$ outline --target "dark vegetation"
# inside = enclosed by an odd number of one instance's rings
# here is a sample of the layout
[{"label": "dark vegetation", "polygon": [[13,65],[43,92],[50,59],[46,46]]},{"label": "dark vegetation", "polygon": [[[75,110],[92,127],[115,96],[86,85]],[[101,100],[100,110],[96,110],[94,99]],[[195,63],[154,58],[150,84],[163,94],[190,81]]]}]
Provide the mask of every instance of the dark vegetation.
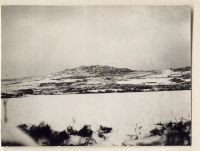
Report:
[{"label": "dark vegetation", "polygon": [[35,141],[41,145],[50,145],[48,146],[61,145],[61,147],[64,141],[65,140],[69,138],[69,136],[66,131],[62,131],[60,132],[52,130],[50,126],[49,125],[44,123],[45,122],[42,122],[38,125],[32,125],[29,127],[28,125],[24,124],[22,124],[18,125],[19,128],[26,133],[32,137]]},{"label": "dark vegetation", "polygon": [[3,142],[2,140],[1,145],[4,146],[14,146],[12,147],[17,146],[24,146],[24,145],[20,143],[10,142]]},{"label": "dark vegetation", "polygon": [[13,98],[22,97],[24,95],[21,93],[4,93],[2,92],[1,94],[1,98]]},{"label": "dark vegetation", "polygon": [[165,145],[170,146],[183,146],[191,145],[191,121],[181,121],[177,122],[173,122],[165,123],[166,124],[161,123],[155,124],[159,126],[159,128],[156,128],[151,131],[150,132],[150,136],[154,136],[158,135],[159,136],[163,136],[163,134],[166,138]]},{"label": "dark vegetation", "polygon": [[30,94],[28,95],[34,94],[34,90],[32,89],[20,89],[18,92],[22,94]]},{"label": "dark vegetation", "polygon": [[184,121],[182,118],[180,121],[170,122],[172,121],[165,123],[159,123],[155,124],[156,128],[152,129],[149,133],[149,134],[142,137],[140,136],[141,132],[142,134],[141,129],[137,129],[140,130],[134,135],[126,135],[129,136],[129,139],[122,142],[122,146],[190,146],[191,144],[191,121]]},{"label": "dark vegetation", "polygon": [[[98,143],[93,137],[94,133],[97,133],[97,136],[105,141],[108,139],[107,134],[112,133],[113,129],[110,127],[108,127],[100,125],[98,130],[95,132],[92,130],[90,125],[84,125],[81,129],[77,130],[70,126],[67,127],[66,130],[60,131],[53,130],[49,125],[43,122],[42,122],[38,125],[30,125],[22,124],[18,125],[18,129],[19,128],[34,139],[39,145],[50,146],[83,146],[92,145]],[[155,124],[156,128],[152,129],[146,139],[156,136],[160,136],[161,138],[165,138],[163,144],[163,140],[160,140],[162,143],[157,142],[157,144],[152,143],[147,145],[155,145],[176,146],[186,146],[191,145],[191,121],[186,121],[180,120],[182,121],[163,123],[159,123]],[[84,141],[79,144],[74,144],[69,142],[72,136],[79,136],[80,138],[84,138]],[[135,140],[131,139],[132,141],[141,139],[138,137],[142,133],[139,131],[137,135],[134,135]],[[145,144],[141,142],[136,145],[145,145]],[[127,146],[126,142],[121,144]]]},{"label": "dark vegetation", "polygon": [[[69,94],[73,94],[71,93],[80,94],[100,93],[116,93],[135,92],[144,92],[161,91],[165,91],[184,90],[191,90],[191,82],[184,82],[183,80],[176,78],[175,78],[170,81],[175,82],[177,83],[173,85],[143,85],[123,84],[115,84],[115,83],[102,86],[97,85],[93,85],[82,87],[75,86],[70,83],[55,83],[57,84],[52,83],[44,84],[40,84],[41,89],[23,89],[10,93],[6,93],[2,92],[1,94],[1,98],[13,98],[22,97],[28,95],[50,95]],[[48,88],[43,86],[54,86]],[[95,92],[91,91],[93,90],[98,90]]]},{"label": "dark vegetation", "polygon": [[1,98],[13,98],[22,97],[26,95],[33,95],[34,93],[34,89],[21,89],[17,91],[16,91],[13,93],[3,93],[2,91],[1,96]]},{"label": "dark vegetation", "polygon": [[100,127],[98,131],[98,137],[103,138],[105,141],[107,139],[106,134],[111,133],[112,132],[112,128],[110,127],[105,127],[100,125]]},{"label": "dark vegetation", "polygon": [[[85,141],[81,142],[83,143],[78,144],[80,146],[90,145],[94,143],[98,143],[94,140],[93,135],[93,130],[92,130],[90,125],[85,125],[79,130],[74,129],[72,126],[69,126],[65,129],[67,130],[59,131],[53,130],[49,125],[43,122],[42,122],[38,125],[33,125],[29,126],[25,124],[21,124],[17,126],[19,128],[34,139],[38,144],[46,146],[69,146],[78,145],[69,142],[70,138],[73,136],[78,136],[81,138],[85,138]],[[101,126],[100,125],[98,132],[98,136],[105,139],[106,138],[105,134],[110,133],[112,130],[112,128]]]},{"label": "dark vegetation", "polygon": [[91,66],[81,66],[78,68],[71,69],[73,70],[71,71],[81,70],[88,73],[93,74],[97,74],[102,76],[115,75],[125,74],[126,73],[133,72],[135,71],[127,68],[118,68],[107,66],[93,65]]},{"label": "dark vegetation", "polygon": [[178,83],[182,83],[185,82],[183,79],[179,78],[174,78],[170,80],[170,81]]},{"label": "dark vegetation", "polygon": [[188,67],[178,68],[173,69],[175,68],[171,68],[171,70],[175,72],[180,71],[182,72],[187,71],[191,71],[191,67],[187,66]]}]

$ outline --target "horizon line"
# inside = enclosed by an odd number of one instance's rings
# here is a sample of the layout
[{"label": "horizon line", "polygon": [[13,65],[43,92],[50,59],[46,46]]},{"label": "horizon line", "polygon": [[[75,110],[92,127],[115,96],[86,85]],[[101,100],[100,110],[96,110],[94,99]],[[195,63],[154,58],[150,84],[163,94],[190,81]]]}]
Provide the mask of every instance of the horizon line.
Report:
[{"label": "horizon line", "polygon": [[120,67],[105,65],[101,65],[98,64],[94,65],[82,65],[76,66],[72,68],[67,68],[62,70],[49,73],[36,75],[29,76],[19,77],[4,78],[3,79],[1,75],[1,80],[8,80],[15,79],[28,78],[32,78],[36,77],[43,76],[56,73],[62,72],[62,71],[74,69],[84,67],[95,66],[99,66],[106,67],[104,66],[110,67],[122,69],[129,69],[135,71],[156,71],[160,70],[175,69],[189,67],[191,67],[191,65],[188,65],[180,67],[174,67],[159,69],[152,69],[148,70],[140,69],[142,70],[138,69],[134,69],[125,67]]}]

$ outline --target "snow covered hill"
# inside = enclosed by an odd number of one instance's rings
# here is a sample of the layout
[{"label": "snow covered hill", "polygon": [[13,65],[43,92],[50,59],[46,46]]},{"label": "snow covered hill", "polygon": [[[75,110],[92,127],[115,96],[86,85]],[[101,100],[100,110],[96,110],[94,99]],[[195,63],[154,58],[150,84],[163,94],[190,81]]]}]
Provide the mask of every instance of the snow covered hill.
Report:
[{"label": "snow covered hill", "polygon": [[153,70],[147,71],[133,70],[126,68],[119,68],[107,66],[93,65],[91,66],[81,66],[76,68],[68,69],[59,72],[46,75],[42,76],[23,78],[13,79],[6,79],[2,80],[2,90],[1,94],[2,98],[22,97],[28,95],[56,95],[76,93],[76,94],[89,93],[96,93],[129,92],[160,91],[183,90],[187,90],[191,89],[191,68],[189,67],[161,70]]}]

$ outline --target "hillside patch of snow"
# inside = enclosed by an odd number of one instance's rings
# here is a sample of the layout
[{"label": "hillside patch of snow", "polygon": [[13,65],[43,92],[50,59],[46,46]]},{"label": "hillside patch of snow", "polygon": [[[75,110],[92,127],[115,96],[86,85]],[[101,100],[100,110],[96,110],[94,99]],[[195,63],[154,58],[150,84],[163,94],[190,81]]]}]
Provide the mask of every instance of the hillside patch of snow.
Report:
[{"label": "hillside patch of snow", "polygon": [[165,85],[175,84],[175,83],[170,81],[170,78],[149,78],[147,79],[133,79],[121,81],[118,81],[115,83],[120,84],[128,84],[143,85],[141,84],[150,85],[160,85],[167,84]]}]

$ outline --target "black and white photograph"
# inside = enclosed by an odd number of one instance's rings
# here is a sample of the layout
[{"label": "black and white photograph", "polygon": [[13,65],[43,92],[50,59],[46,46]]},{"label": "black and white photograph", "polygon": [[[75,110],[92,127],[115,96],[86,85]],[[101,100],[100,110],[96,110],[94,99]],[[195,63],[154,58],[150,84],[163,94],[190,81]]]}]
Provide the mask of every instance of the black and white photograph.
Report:
[{"label": "black and white photograph", "polygon": [[188,6],[47,6],[3,5],[1,9],[1,142],[2,146],[190,146],[192,142],[191,116],[192,112],[191,79],[192,63],[192,27],[192,9]]}]

